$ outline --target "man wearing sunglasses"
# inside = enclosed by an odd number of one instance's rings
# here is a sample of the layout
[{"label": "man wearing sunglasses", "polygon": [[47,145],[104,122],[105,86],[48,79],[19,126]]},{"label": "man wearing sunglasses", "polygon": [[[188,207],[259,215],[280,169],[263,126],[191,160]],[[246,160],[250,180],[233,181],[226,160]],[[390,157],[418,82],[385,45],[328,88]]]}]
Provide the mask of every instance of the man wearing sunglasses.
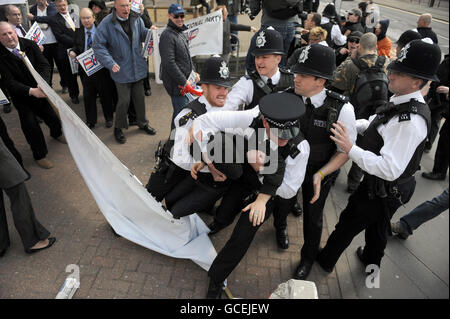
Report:
[{"label": "man wearing sunglasses", "polygon": [[337,67],[341,65],[349,56],[355,56],[356,53],[359,46],[360,38],[361,37],[363,33],[362,33],[358,31],[354,31],[350,33],[350,34],[347,38],[347,42],[345,46],[340,47],[335,50],[336,58],[336,65]]},{"label": "man wearing sunglasses", "polygon": [[193,84],[188,79],[194,68],[189,49],[189,43],[183,31],[188,30],[184,24],[185,12],[184,8],[178,4],[171,4],[168,10],[168,16],[169,20],[166,28],[161,35],[159,44],[159,48],[161,57],[161,78],[165,88],[171,99],[173,110],[171,125],[172,130],[175,126],[174,119],[185,106],[188,102],[188,98],[181,94],[180,88]]},{"label": "man wearing sunglasses", "polygon": [[347,13],[347,20],[343,28],[343,34],[348,37],[350,33],[354,31],[358,31],[362,33],[364,33],[364,29],[361,23],[362,15],[362,14],[361,10],[357,9],[353,9]]},{"label": "man wearing sunglasses", "polygon": [[[332,86],[343,92],[343,94],[350,97],[350,100],[355,109],[355,114],[357,119],[366,118],[375,113],[375,109],[382,104],[388,101],[388,81],[386,73],[386,68],[389,63],[389,59],[384,56],[377,56],[377,37],[372,33],[367,33],[361,36],[359,46],[356,52],[356,56],[346,60],[337,68],[332,81]],[[363,175],[362,171],[354,162],[348,174],[348,192],[352,193],[356,190]],[[372,70],[369,73],[368,69]]]}]

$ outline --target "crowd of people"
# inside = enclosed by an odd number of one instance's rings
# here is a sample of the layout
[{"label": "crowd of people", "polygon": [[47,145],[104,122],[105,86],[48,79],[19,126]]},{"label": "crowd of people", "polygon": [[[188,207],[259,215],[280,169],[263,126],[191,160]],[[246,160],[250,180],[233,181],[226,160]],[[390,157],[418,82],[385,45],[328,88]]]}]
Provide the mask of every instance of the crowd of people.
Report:
[{"label": "crowd of people", "polygon": [[[341,16],[332,3],[326,5],[322,13],[318,13],[319,1],[277,0],[217,1],[224,18],[224,50],[204,61],[200,73],[196,72],[185,34],[185,9],[178,3],[171,4],[168,10],[168,23],[160,38],[161,78],[172,103],[171,136],[158,151],[157,163],[146,186],[148,192],[177,218],[204,212],[214,215],[209,234],[213,236],[238,219],[231,236],[218,254],[208,272],[210,281],[206,298],[220,298],[226,279],[246,254],[259,227],[273,214],[276,245],[282,250],[289,248],[290,243],[287,227],[287,215],[303,216],[303,244],[298,265],[292,278],[306,280],[315,261],[327,272],[332,271],[338,259],[357,234],[365,230],[365,246],[357,248],[357,256],[364,265],[374,264],[380,267],[388,235],[392,232],[405,239],[422,223],[448,209],[448,190],[391,225],[391,219],[397,209],[412,198],[416,183],[414,175],[418,169],[423,152],[429,152],[439,130],[441,119],[448,116],[448,54],[443,58],[431,25],[431,14],[420,15],[415,30],[406,30],[394,46],[387,35],[390,20],[382,20],[371,0],[365,1]],[[72,102],[77,105],[79,93],[77,75],[71,72],[69,60],[92,48],[104,68],[91,76],[79,70],[83,90],[86,124],[93,130],[97,122],[97,96],[99,96],[107,129],[113,127],[116,141],[122,144],[127,142],[122,130],[136,124],[146,134],[156,135],[146,117],[145,95],[151,95],[147,60],[141,54],[141,47],[150,29],[155,29],[144,7],[138,12],[130,10],[130,0],[115,0],[113,8],[109,11],[102,0],[91,0],[87,9],[69,10],[68,0],[37,0],[27,17],[39,23],[48,40],[40,47],[23,36],[29,26],[23,25],[20,10],[12,4],[5,9],[6,22],[0,22],[0,70],[2,90],[11,100],[19,115],[21,127],[37,164],[48,169],[54,165],[46,159],[47,149],[40,125],[41,120],[50,128],[50,136],[66,144],[59,118],[23,62],[20,52],[24,52],[40,75],[51,85],[54,63],[59,71],[64,94],[66,86]],[[13,218],[21,221],[18,229],[26,251],[30,253],[50,247],[56,241],[36,219],[23,182],[30,177],[0,117],[0,186],[11,199]],[[349,200],[325,246],[320,248],[325,202],[341,167],[350,160],[352,164],[348,177]],[[261,26],[251,39],[246,60],[246,74],[233,85],[228,64],[232,47],[231,31],[252,31],[250,27],[237,24],[236,16],[245,10],[252,19],[262,11]],[[440,133],[433,171],[421,175],[432,180],[445,180],[448,168],[448,127],[446,119]],[[9,245],[5,211],[0,203],[0,256],[4,255]],[[201,96],[191,100],[186,93],[197,86],[201,87]],[[4,113],[10,112],[11,105],[4,105]],[[299,191],[302,196],[302,204],[297,201]]]}]

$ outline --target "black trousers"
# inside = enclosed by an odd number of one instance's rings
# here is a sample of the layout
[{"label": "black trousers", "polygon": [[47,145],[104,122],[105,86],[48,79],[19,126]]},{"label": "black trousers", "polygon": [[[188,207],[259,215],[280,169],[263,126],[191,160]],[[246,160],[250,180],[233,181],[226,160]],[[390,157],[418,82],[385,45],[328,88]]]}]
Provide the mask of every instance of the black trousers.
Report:
[{"label": "black trousers", "polygon": [[77,98],[79,95],[79,90],[77,78],[77,74],[72,74],[72,73],[68,56],[62,57],[61,58],[58,54],[57,64],[58,70],[60,73],[61,78],[64,85],[68,87],[69,95],[72,98]]},{"label": "black trousers", "polygon": [[361,180],[364,175],[364,171],[354,162],[352,162],[352,165],[349,171],[348,176],[348,186],[353,185],[357,187],[361,181]]},{"label": "black trousers", "polygon": [[445,175],[447,172],[449,165],[449,128],[447,119],[446,119],[441,129],[437,147],[434,160],[433,173],[439,173]]},{"label": "black trousers", "polygon": [[[324,248],[318,256],[319,261],[326,267],[333,268],[341,255],[350,244],[356,235],[365,229],[365,244],[363,258],[365,265],[374,264],[380,266],[381,260],[384,255],[384,250],[387,243],[387,236],[390,220],[401,204],[399,200],[390,194],[385,200],[376,197],[372,199],[368,197],[367,182],[364,180],[355,192],[349,198],[347,206],[341,214],[335,229],[330,236]],[[407,203],[413,195],[416,183],[414,179],[409,180],[411,181],[398,186],[398,188],[403,203]]]},{"label": "black trousers", "polygon": [[11,210],[15,226],[21,238],[24,248],[28,249],[35,245],[37,242],[48,238],[50,234],[46,228],[42,226],[36,218],[28,192],[24,183],[20,183],[19,185],[6,189],[0,189],[0,251],[10,246],[10,241],[3,197],[3,191],[6,193],[10,200],[11,206]]},{"label": "black trousers", "polygon": [[163,163],[162,169],[158,171],[151,173],[149,180],[146,186],[147,191],[158,201],[161,202],[171,190],[188,176],[190,172],[185,170],[170,162],[170,164]]},{"label": "black trousers", "polygon": [[26,102],[22,101],[14,104],[18,112],[21,126],[23,132],[27,141],[31,148],[35,160],[39,160],[45,157],[48,152],[44,136],[40,126],[35,116],[39,116],[50,129],[50,134],[54,139],[62,135],[61,123],[57,115],[46,99],[39,99],[32,97],[28,97]]},{"label": "black trousers", "polygon": [[226,182],[222,182],[220,186],[214,186],[205,184],[195,180],[189,175],[188,175],[169,192],[165,197],[166,205],[169,210],[173,215],[173,216],[178,218],[199,212],[203,212],[211,209],[215,206],[216,201],[220,199],[229,187],[230,183]]},{"label": "black trousers", "polygon": [[[59,62],[58,60],[57,62],[57,53],[58,43],[53,43],[51,44],[44,44],[43,47],[44,47],[43,54],[49,63],[51,68],[50,81],[50,86],[53,86],[52,85],[54,66],[56,64],[59,73],[61,73],[61,66]],[[65,87],[67,86],[63,81],[62,76],[60,79],[60,83],[61,87]]]},{"label": "black trousers", "polygon": [[83,98],[85,107],[86,121],[89,124],[97,124],[97,104],[96,100],[97,94],[99,95],[105,121],[113,121],[113,102],[111,88],[108,84],[109,71],[104,68],[89,76],[87,76],[84,71],[80,71],[80,76],[83,87]]},{"label": "black trousers", "polygon": [[6,125],[5,124],[1,117],[0,118],[0,137],[4,143],[5,145],[21,166],[23,167],[23,161],[21,155],[17,149],[15,147],[14,143],[10,137],[7,131]]},{"label": "black trousers", "polygon": [[[287,200],[277,197],[276,197],[269,200],[266,205],[266,211],[264,221],[258,226],[254,226],[249,220],[249,214],[246,212],[241,213],[231,236],[223,248],[218,254],[207,273],[213,282],[221,282],[225,280],[236,267],[245,255],[252,242],[255,235],[264,222],[268,220],[273,213],[274,217],[274,223],[276,224],[278,219],[282,222],[287,220],[282,216],[288,216],[290,207],[294,204],[296,197]],[[244,208],[242,205],[240,209]]]},{"label": "black trousers", "polygon": [[310,201],[314,195],[313,178],[314,173],[321,168],[315,168],[308,166],[306,172],[304,181],[302,185],[303,207],[303,221],[304,243],[301,252],[301,258],[313,261],[318,254],[322,232],[323,222],[323,209],[330,190],[332,185],[332,181],[337,172],[326,176],[321,185],[320,196],[312,205]]}]

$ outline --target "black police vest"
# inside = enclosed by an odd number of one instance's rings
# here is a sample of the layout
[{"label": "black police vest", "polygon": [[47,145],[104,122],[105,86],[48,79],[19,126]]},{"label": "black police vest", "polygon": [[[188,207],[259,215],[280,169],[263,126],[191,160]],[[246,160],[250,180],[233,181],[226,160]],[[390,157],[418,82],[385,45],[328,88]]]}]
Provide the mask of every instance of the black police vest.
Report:
[{"label": "black police vest", "polygon": [[321,24],[320,27],[321,27],[327,31],[327,34],[326,41],[329,47],[334,48],[335,48],[335,46],[334,42],[331,37],[331,31],[333,27],[336,24],[331,21],[327,22],[329,23]]},{"label": "black police vest", "polygon": [[277,85],[272,89],[267,86],[256,71],[250,75],[246,75],[246,79],[251,79],[253,83],[253,95],[252,100],[250,104],[245,106],[245,110],[251,109],[258,105],[261,98],[271,93],[282,91],[284,91],[292,87],[293,87],[293,74],[285,70],[280,69],[280,79]]},{"label": "black police vest", "polygon": [[[358,137],[357,144],[358,146],[375,154],[380,156],[380,151],[384,144],[384,142],[377,129],[381,124],[385,124],[395,116],[399,115],[399,122],[411,120],[410,115],[415,114],[421,115],[426,121],[428,134],[431,126],[431,115],[430,110],[427,104],[411,99],[409,102],[397,105],[388,104],[387,106],[378,108],[376,112],[377,116],[373,120],[365,132],[363,136]],[[425,145],[426,138],[417,147],[412,157],[405,170],[397,180],[392,182],[392,184],[401,183],[401,181],[412,177],[417,170],[420,169],[420,163]],[[375,176],[365,173],[368,180],[375,178]]]},{"label": "black police vest", "polygon": [[[206,107],[207,106],[203,103],[199,102],[199,99],[195,99],[186,105],[183,109],[188,109],[192,110],[179,119],[179,127],[185,126],[189,119],[194,119],[199,116],[207,112]],[[174,145],[174,140],[169,137],[169,138],[165,143],[163,147],[164,152],[167,154],[171,154],[171,151]]]},{"label": "black police vest", "polygon": [[317,108],[313,107],[307,107],[305,113],[300,119],[300,128],[306,139],[310,145],[310,154],[308,164],[314,170],[321,167],[328,162],[336,151],[336,145],[330,138],[330,128],[332,128],[332,124],[336,122],[342,108],[347,101],[346,97],[334,92],[327,90],[327,96],[322,106]]}]

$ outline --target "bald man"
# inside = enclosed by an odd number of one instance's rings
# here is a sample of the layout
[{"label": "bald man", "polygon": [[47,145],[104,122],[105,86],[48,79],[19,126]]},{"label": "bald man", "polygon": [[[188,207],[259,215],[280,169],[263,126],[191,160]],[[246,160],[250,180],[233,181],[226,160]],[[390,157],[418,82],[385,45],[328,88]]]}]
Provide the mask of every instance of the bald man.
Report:
[{"label": "bald man", "polygon": [[430,38],[433,42],[434,44],[438,44],[438,39],[436,34],[432,29],[430,26],[432,19],[432,15],[428,13],[425,13],[420,16],[419,17],[417,23],[417,32],[421,33],[422,38]]},{"label": "bald man", "polygon": [[[85,107],[86,123],[90,129],[93,129],[97,123],[97,115],[96,96],[99,95],[105,121],[105,127],[110,128],[113,124],[113,106],[111,89],[108,84],[110,80],[108,80],[109,74],[108,70],[104,68],[89,76],[80,68],[80,76],[83,88],[83,98]],[[80,28],[76,29],[74,37],[74,47],[70,53],[71,57],[75,57],[91,48],[96,30],[96,23],[94,14],[92,10],[88,8],[83,8],[80,12],[80,17],[81,23]]]}]

